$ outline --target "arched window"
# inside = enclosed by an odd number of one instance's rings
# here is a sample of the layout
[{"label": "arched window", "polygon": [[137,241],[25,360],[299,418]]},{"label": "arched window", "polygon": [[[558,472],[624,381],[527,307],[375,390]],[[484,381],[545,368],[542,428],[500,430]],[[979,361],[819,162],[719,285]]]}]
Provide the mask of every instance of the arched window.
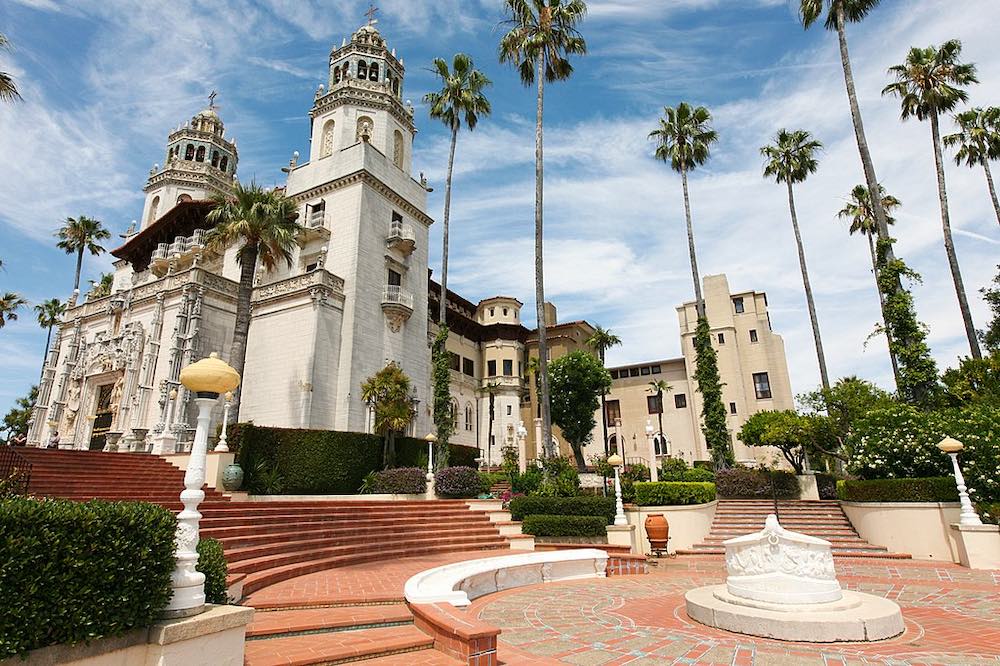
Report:
[{"label": "arched window", "polygon": [[182,194],[177,197],[176,203],[180,203],[189,202],[193,200],[190,194]]},{"label": "arched window", "polygon": [[393,154],[393,163],[402,170],[404,161],[404,142],[402,133],[398,130],[394,131]]},{"label": "arched window", "polygon": [[660,456],[665,456],[670,454],[668,442],[664,435],[658,432],[653,439],[655,455]]},{"label": "arched window", "polygon": [[398,78],[394,78],[392,84],[393,93],[398,96],[400,92],[399,84],[399,80]]},{"label": "arched window", "polygon": [[609,451],[613,454],[618,453],[618,438],[616,434],[611,434],[608,439],[608,445]]},{"label": "arched window", "polygon": [[334,145],[334,135],[335,123],[333,119],[326,121],[323,127],[320,156],[321,158],[326,157],[332,154]]},{"label": "arched window", "polygon": [[367,72],[368,70],[365,61],[359,60],[357,64],[357,78],[360,80],[365,80],[367,77]]},{"label": "arched window", "polygon": [[377,62],[373,62],[369,64],[368,78],[369,80],[375,82],[379,81],[379,66]]},{"label": "arched window", "polygon": [[465,430],[470,432],[473,430],[474,414],[473,406],[469,402],[465,409]]},{"label": "arched window", "polygon": [[196,153],[195,161],[200,162],[204,162],[206,150],[204,146],[198,146]]},{"label": "arched window", "polygon": [[227,172],[228,162],[228,156],[223,156],[221,159],[219,167],[223,172]]},{"label": "arched window", "polygon": [[157,219],[157,215],[160,202],[160,196],[155,196],[152,201],[150,206],[149,213],[147,221],[147,225],[152,223]]},{"label": "arched window", "polygon": [[459,406],[457,401],[452,397],[450,408],[453,428],[457,429],[459,412]]},{"label": "arched window", "polygon": [[371,139],[373,132],[373,128],[374,124],[372,119],[367,116],[362,116],[358,118],[357,122],[356,141],[367,141]]},{"label": "arched window", "polygon": [[216,150],[212,150],[212,160],[211,162],[213,167],[218,167],[220,156],[219,152]]},{"label": "arched window", "polygon": [[333,73],[334,83],[339,83],[341,80],[341,70],[339,66],[334,68]]},{"label": "arched window", "polygon": [[186,148],[185,155],[185,160],[193,160],[195,155],[195,149],[192,144],[188,144]]}]

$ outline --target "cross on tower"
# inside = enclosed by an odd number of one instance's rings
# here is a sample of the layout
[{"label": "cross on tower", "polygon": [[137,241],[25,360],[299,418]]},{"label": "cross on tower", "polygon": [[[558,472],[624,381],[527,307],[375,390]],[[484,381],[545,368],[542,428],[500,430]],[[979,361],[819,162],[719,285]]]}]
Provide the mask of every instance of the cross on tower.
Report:
[{"label": "cross on tower", "polygon": [[375,16],[379,10],[373,3],[370,3],[369,9],[365,14],[368,18],[368,25],[371,26],[378,21],[375,18]]},{"label": "cross on tower", "polygon": [[209,108],[215,108],[214,101],[217,95],[217,91],[213,90],[208,97],[209,99]]}]

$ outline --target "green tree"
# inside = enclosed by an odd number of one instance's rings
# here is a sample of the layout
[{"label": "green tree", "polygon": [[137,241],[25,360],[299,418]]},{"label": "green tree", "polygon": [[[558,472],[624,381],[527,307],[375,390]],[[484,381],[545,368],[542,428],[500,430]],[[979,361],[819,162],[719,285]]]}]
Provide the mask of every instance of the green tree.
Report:
[{"label": "green tree", "polygon": [[101,221],[84,216],[80,216],[76,218],[68,217],[55,235],[59,240],[56,246],[69,254],[76,254],[77,258],[73,291],[79,295],[79,286],[84,252],[89,251],[91,255],[98,256],[105,252],[105,248],[98,242],[111,238],[110,232],[104,228]]},{"label": "green tree", "polygon": [[716,351],[712,345],[709,325],[706,317],[699,317],[694,338],[696,361],[694,376],[703,399],[701,429],[711,453],[714,467],[716,471],[727,469],[735,463],[727,421],[727,415],[722,399],[722,384],[719,376]]},{"label": "green tree", "polygon": [[746,445],[752,447],[773,447],[779,450],[798,475],[803,474],[809,451],[817,441],[827,438],[830,431],[825,422],[826,417],[814,414],[800,414],[790,410],[783,411],[761,411],[750,416],[741,428],[738,437]]},{"label": "green tree", "polygon": [[395,440],[397,435],[405,431],[415,415],[411,390],[411,380],[395,362],[391,362],[361,384],[362,398],[374,411],[374,431],[384,437],[383,464],[386,469],[395,465]]},{"label": "green tree", "polygon": [[458,135],[463,122],[470,132],[476,128],[480,116],[488,116],[491,112],[491,106],[483,91],[493,84],[484,74],[475,68],[472,58],[468,54],[460,53],[454,56],[452,69],[443,58],[436,58],[433,62],[433,71],[440,80],[441,90],[426,94],[423,99],[429,106],[430,117],[441,121],[450,129],[451,137],[444,202],[441,292],[438,320],[443,327],[447,322],[446,313],[449,244],[449,227],[454,164]]},{"label": "green tree", "polygon": [[446,343],[449,333],[448,327],[442,324],[439,329],[432,345],[433,401],[433,417],[437,439],[434,463],[437,470],[448,466],[450,450],[449,443],[450,438],[454,432],[455,426],[451,408],[450,377],[451,368],[449,354],[446,349]]},{"label": "green tree", "polygon": [[113,285],[114,277],[114,273],[101,273],[98,280],[90,280],[91,287],[88,292],[88,299],[99,299],[110,295]]},{"label": "green tree", "polygon": [[[297,214],[297,205],[279,190],[266,190],[253,182],[248,186],[236,181],[232,193],[213,195],[214,206],[205,219],[214,226],[206,235],[206,246],[220,252],[232,245],[238,244],[237,261],[240,267],[240,274],[234,331],[228,363],[242,376],[244,371],[250,316],[250,306],[254,278],[258,262],[269,272],[282,260],[290,267],[297,236],[303,228],[295,221]],[[233,405],[234,413],[238,414],[240,386],[237,390]]]},{"label": "green tree", "polygon": [[[10,74],[0,71],[0,101],[12,102],[20,100],[21,98],[14,81]],[[0,50],[12,50],[9,40],[6,36],[0,33]]]},{"label": "green tree", "polygon": [[993,287],[985,287],[980,290],[984,298],[992,313],[992,318],[986,329],[980,332],[983,343],[987,350],[994,354],[1000,353],[1000,265],[998,265],[998,274],[993,278]]},{"label": "green tree", "polygon": [[948,369],[942,376],[949,401],[955,407],[966,407],[981,403],[1000,408],[1000,353],[994,353],[981,359],[963,358],[957,368]]},{"label": "green tree", "polygon": [[939,47],[911,48],[904,63],[890,68],[889,72],[897,80],[883,89],[883,95],[892,94],[900,98],[903,121],[913,116],[920,120],[930,120],[931,133],[945,249],[971,352],[974,359],[982,357],[953,241],[941,145],[939,114],[951,112],[959,103],[967,100],[968,95],[962,87],[978,82],[974,65],[960,62],[962,44],[957,40],[949,40]]},{"label": "green tree", "polygon": [[599,397],[611,388],[611,376],[599,359],[592,354],[581,350],[564,355],[551,363],[552,387],[552,408],[553,422],[558,425],[573,451],[578,470],[584,470],[587,464],[583,456],[583,446],[589,442],[596,424],[594,414],[600,405]]},{"label": "green tree", "polygon": [[984,170],[991,199],[998,220],[1000,224],[1000,206],[989,163],[992,160],[1000,159],[1000,108],[996,107],[982,108],[978,107],[955,115],[955,121],[960,131],[943,137],[944,146],[958,148],[954,157],[957,165],[965,164],[972,169],[981,166]]},{"label": "green tree", "polygon": [[577,28],[586,16],[587,6],[583,0],[504,0],[505,20],[503,24],[510,30],[500,40],[499,55],[500,63],[509,63],[517,68],[522,82],[526,86],[536,85],[535,216],[535,294],[538,335],[539,372],[539,397],[544,448],[552,457],[551,406],[548,367],[549,358],[545,314],[543,255],[543,193],[544,173],[543,136],[544,84],[567,80],[574,72],[568,56],[586,54],[587,43]]},{"label": "green tree", "polygon": [[62,315],[66,309],[66,305],[57,299],[52,298],[34,306],[34,309],[39,326],[47,330],[47,336],[45,350],[42,361],[42,372],[44,372],[44,368],[47,361],[51,338],[52,328],[59,323]]},{"label": "green tree", "polygon": [[772,144],[762,147],[760,152],[764,158],[764,178],[773,177],[777,182],[786,184],[788,201],[800,268],[814,340],[822,384],[825,389],[830,385],[823,345],[798,222],[794,199],[794,184],[804,182],[808,176],[818,169],[816,154],[822,147],[822,143],[814,139],[808,131],[780,129]]},{"label": "green tree", "polygon": [[15,399],[15,406],[4,416],[1,429],[6,433],[5,440],[8,444],[16,435],[27,435],[28,425],[32,415],[32,409],[37,400],[38,390],[38,386],[32,386],[27,396]]},{"label": "green tree", "polygon": [[[888,336],[885,312],[885,297],[879,288],[877,259],[875,241],[877,234],[877,223],[867,187],[861,183],[852,189],[851,194],[844,207],[838,213],[838,217],[851,221],[849,234],[861,233],[866,237],[869,247],[873,274],[878,295],[884,330]],[[880,184],[881,204],[886,216],[887,225],[895,224],[895,219],[890,213],[902,203],[895,197],[886,193]],[[887,338],[889,346],[889,355],[895,382],[898,388],[899,380],[898,362],[893,352],[891,339]]]},{"label": "green tree", "polygon": [[673,390],[669,383],[662,379],[648,382],[648,392],[657,396],[657,407],[658,431],[661,436],[665,437],[663,426],[663,395]]},{"label": "green tree", "polygon": [[18,294],[13,292],[7,292],[0,295],[0,328],[3,328],[6,323],[16,321],[18,317],[18,310],[27,304],[27,301]]},{"label": "green tree", "polygon": [[[586,344],[596,352],[601,362],[602,366],[606,366],[606,353],[608,349],[622,344],[620,337],[616,335],[610,330],[597,326],[594,333],[587,339]],[[609,452],[606,406],[606,392],[601,394],[601,417],[603,440],[603,448],[607,456]]]},{"label": "green tree", "polygon": [[852,376],[839,379],[831,388],[823,388],[798,396],[798,401],[808,413],[818,415],[822,412],[829,416],[831,439],[826,442],[815,442],[814,447],[821,453],[847,463],[850,458],[850,452],[847,448],[849,435],[855,422],[874,409],[881,409],[894,404],[892,396],[871,382]]}]

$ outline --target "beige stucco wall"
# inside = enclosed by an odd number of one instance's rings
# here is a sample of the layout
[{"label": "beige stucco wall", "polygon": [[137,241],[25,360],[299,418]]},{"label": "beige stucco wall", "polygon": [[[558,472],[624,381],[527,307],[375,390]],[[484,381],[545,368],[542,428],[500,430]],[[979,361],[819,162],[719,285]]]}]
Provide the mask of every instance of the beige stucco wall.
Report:
[{"label": "beige stucco wall", "polygon": [[[222,474],[225,468],[234,462],[235,454],[231,452],[215,452],[210,450],[206,457],[205,483],[208,487],[222,491]],[[186,472],[190,459],[190,453],[163,455],[165,460],[181,470]],[[182,488],[177,488],[179,493]],[[209,446],[215,446],[211,442]]]},{"label": "beige stucco wall", "polygon": [[861,537],[874,545],[884,546],[893,552],[908,553],[916,559],[959,562],[959,555],[954,533],[949,524],[958,522],[961,508],[958,503],[840,502],[845,513]]},{"label": "beige stucco wall", "polygon": [[672,553],[679,549],[687,549],[698,543],[702,542],[709,533],[715,514],[717,501],[705,504],[684,506],[642,507],[626,511],[628,523],[636,526],[637,551],[643,554],[651,554],[647,533],[644,524],[649,514],[663,514],[669,525],[668,551]]}]

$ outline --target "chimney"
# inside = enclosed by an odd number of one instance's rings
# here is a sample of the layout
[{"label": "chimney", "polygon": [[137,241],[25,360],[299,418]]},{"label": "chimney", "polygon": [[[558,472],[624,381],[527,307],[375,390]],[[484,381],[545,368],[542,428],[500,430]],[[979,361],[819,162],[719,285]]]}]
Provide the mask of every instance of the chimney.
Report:
[{"label": "chimney", "polygon": [[546,326],[553,326],[557,324],[557,311],[555,305],[550,302],[546,302],[544,305],[544,318]]}]

